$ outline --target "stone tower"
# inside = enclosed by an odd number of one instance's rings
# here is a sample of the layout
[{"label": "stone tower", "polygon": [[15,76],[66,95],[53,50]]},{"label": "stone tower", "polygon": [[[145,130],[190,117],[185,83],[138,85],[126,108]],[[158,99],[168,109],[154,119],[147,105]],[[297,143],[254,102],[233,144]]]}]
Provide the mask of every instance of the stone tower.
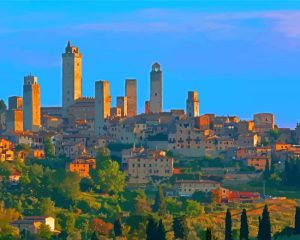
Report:
[{"label": "stone tower", "polygon": [[23,97],[13,96],[8,98],[8,109],[6,117],[6,127],[7,131],[12,132],[22,132],[23,130],[23,109],[22,111],[23,103]]},{"label": "stone tower", "polygon": [[189,91],[188,93],[188,97],[186,101],[186,113],[188,118],[193,118],[199,116],[199,103],[198,92],[194,91]]},{"label": "stone tower", "polygon": [[95,134],[98,135],[102,135],[105,133],[105,129],[107,121],[107,120],[110,116],[110,109],[111,101],[110,90],[110,86],[108,81],[97,81],[95,84]]},{"label": "stone tower", "polygon": [[41,117],[40,96],[40,87],[38,83],[37,77],[29,75],[24,77],[23,96],[23,127],[24,131],[39,131],[39,130],[41,126]]},{"label": "stone tower", "polygon": [[162,74],[161,67],[159,63],[155,63],[152,65],[152,69],[150,73],[150,112],[153,113],[158,113],[162,112]]},{"label": "stone tower", "polygon": [[132,117],[136,116],[137,112],[137,83],[136,79],[126,79],[125,86],[125,94],[127,98],[127,115],[128,117]]},{"label": "stone tower", "polygon": [[118,96],[117,99],[117,107],[121,108],[122,114],[121,113],[122,117],[126,117],[128,113],[127,106],[128,108],[128,104],[127,97],[125,96]]},{"label": "stone tower", "polygon": [[65,51],[62,55],[62,104],[64,113],[66,113],[69,106],[75,102],[78,99],[82,97],[82,55],[79,51],[79,48],[71,45],[69,41],[66,47]]}]

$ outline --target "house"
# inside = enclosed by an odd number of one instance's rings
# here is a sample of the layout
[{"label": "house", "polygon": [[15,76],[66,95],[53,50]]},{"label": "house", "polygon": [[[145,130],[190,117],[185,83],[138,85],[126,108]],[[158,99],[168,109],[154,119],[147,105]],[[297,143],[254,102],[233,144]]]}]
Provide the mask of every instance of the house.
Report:
[{"label": "house", "polygon": [[267,157],[259,156],[255,157],[251,157],[246,159],[246,163],[248,167],[255,167],[253,168],[257,171],[264,171],[266,168],[267,163],[269,166],[269,170],[271,167],[271,158]]},{"label": "house", "polygon": [[207,193],[210,192],[215,189],[220,188],[220,183],[215,181],[203,180],[177,180],[175,184],[178,194],[178,195],[182,196],[186,196],[188,197],[192,195],[196,192],[203,192]]},{"label": "house", "polygon": [[41,225],[44,224],[48,225],[51,231],[54,232],[55,232],[55,220],[53,217],[37,216],[31,216],[29,217],[24,217],[24,219],[17,220],[12,222],[11,223],[12,226],[18,228],[20,232],[24,230],[28,231],[31,235],[37,234],[38,231]]},{"label": "house", "polygon": [[9,182],[13,185],[18,185],[19,182],[21,177],[21,172],[17,171],[12,172],[9,176]]},{"label": "house", "polygon": [[222,188],[216,188],[218,189],[214,189],[211,191],[213,195],[216,202],[219,203],[229,203],[234,202],[245,203],[249,203],[260,200],[260,193],[256,192],[244,192],[232,191],[228,189]]},{"label": "house", "polygon": [[89,173],[91,169],[96,169],[96,159],[91,156],[87,155],[85,151],[84,151],[82,155],[74,160],[71,164],[70,162],[69,168],[70,172],[74,172],[78,173],[80,177],[90,177]]},{"label": "house", "polygon": [[148,150],[126,159],[128,164],[127,170],[125,171],[129,179],[129,183],[138,184],[145,184],[149,182],[150,178],[154,176],[159,177],[171,177],[173,174],[173,165],[174,159],[170,157],[166,156],[166,152],[158,150]]}]

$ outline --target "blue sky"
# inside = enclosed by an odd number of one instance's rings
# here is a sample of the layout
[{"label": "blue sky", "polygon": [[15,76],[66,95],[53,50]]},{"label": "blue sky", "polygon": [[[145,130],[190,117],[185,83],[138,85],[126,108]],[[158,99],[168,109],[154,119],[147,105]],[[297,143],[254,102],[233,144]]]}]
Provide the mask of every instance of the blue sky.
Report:
[{"label": "blue sky", "polygon": [[68,40],[80,48],[83,55],[83,95],[94,96],[94,82],[101,79],[110,80],[114,105],[116,96],[124,95],[124,80],[129,77],[138,78],[138,110],[143,111],[144,103],[149,97],[149,73],[152,62],[161,62],[164,76],[164,109],[184,108],[188,90],[196,90],[200,93],[200,114],[213,112],[222,115],[237,115],[244,119],[251,119],[253,114],[259,112],[273,112],[279,125],[293,128],[300,119],[299,103],[300,75],[300,2],[294,1],[188,1],[70,1],[0,1],[0,49],[1,53],[0,64],[0,98],[7,99],[8,95],[22,95],[23,76],[30,73],[38,76],[42,93],[42,105],[47,106],[61,105],[61,54]]}]

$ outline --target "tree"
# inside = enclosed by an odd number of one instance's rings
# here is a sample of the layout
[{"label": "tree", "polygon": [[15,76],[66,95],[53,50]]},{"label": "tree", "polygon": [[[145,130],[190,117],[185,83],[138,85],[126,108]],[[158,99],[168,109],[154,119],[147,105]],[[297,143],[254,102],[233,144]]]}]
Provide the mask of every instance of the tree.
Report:
[{"label": "tree", "polygon": [[241,216],[241,220],[240,233],[240,240],[248,240],[249,238],[249,231],[247,215],[246,209],[243,209]]},{"label": "tree", "polygon": [[207,228],[206,233],[206,240],[213,240],[212,235],[212,229],[211,228]]},{"label": "tree", "polygon": [[173,220],[173,228],[175,239],[178,239],[187,240],[188,234],[188,230],[187,221],[185,216],[178,216],[180,217],[175,217]]},{"label": "tree", "polygon": [[113,227],[114,226],[110,223],[107,223],[103,221],[104,220],[98,218],[94,218],[92,224],[92,228],[94,232],[100,235],[108,236]]},{"label": "tree", "polygon": [[296,207],[295,218],[295,235],[300,235],[300,207]]},{"label": "tree", "polygon": [[227,209],[225,221],[225,240],[232,240],[232,220],[231,213],[229,209]]},{"label": "tree", "polygon": [[53,143],[52,143],[50,138],[48,137],[44,139],[44,150],[46,158],[54,158],[55,156],[55,148]]},{"label": "tree", "polygon": [[50,225],[45,224],[41,224],[41,225],[38,231],[38,238],[43,240],[47,240],[51,238],[52,234],[51,230],[49,226]]},{"label": "tree", "polygon": [[196,201],[190,200],[186,200],[184,203],[184,209],[187,215],[189,216],[196,217],[200,215],[204,211],[202,206]]},{"label": "tree", "polygon": [[81,240],[82,238],[81,237],[81,233],[79,231],[75,231],[71,233],[70,233],[66,239],[67,240]]},{"label": "tree", "polygon": [[166,231],[164,225],[162,221],[162,219],[160,219],[157,229],[157,240],[166,240]]},{"label": "tree", "polygon": [[157,222],[152,216],[150,217],[149,217],[146,229],[146,240],[158,240],[157,232],[158,226]]},{"label": "tree", "polygon": [[80,190],[83,192],[87,192],[93,190],[94,186],[94,182],[92,178],[82,178],[80,182]]},{"label": "tree", "polygon": [[267,204],[265,207],[264,207],[260,223],[258,238],[258,240],[271,240],[271,228],[270,217]]},{"label": "tree", "polygon": [[100,189],[105,193],[111,193],[116,194],[120,192],[123,192],[125,187],[125,174],[119,170],[119,164],[115,161],[109,160],[104,168],[99,170],[97,176],[96,182],[100,185]]},{"label": "tree", "polygon": [[122,236],[123,234],[122,229],[122,225],[121,220],[119,217],[114,223],[114,232],[116,237]]},{"label": "tree", "polygon": [[261,220],[261,216],[259,216],[258,221],[258,232],[257,239],[260,240],[262,239],[262,235]]},{"label": "tree", "polygon": [[166,209],[166,205],[164,193],[162,186],[159,186],[158,190],[156,194],[155,201],[153,207],[153,211],[158,213],[158,214],[162,216],[165,215],[167,210]]},{"label": "tree", "polygon": [[55,203],[49,198],[42,198],[39,205],[40,210],[40,214],[43,216],[49,216],[54,217],[55,213]]},{"label": "tree", "polygon": [[63,180],[59,185],[59,190],[61,191],[62,195],[68,199],[70,199],[74,200],[78,195],[80,191],[80,180],[81,180],[78,174],[76,173],[67,172]]}]

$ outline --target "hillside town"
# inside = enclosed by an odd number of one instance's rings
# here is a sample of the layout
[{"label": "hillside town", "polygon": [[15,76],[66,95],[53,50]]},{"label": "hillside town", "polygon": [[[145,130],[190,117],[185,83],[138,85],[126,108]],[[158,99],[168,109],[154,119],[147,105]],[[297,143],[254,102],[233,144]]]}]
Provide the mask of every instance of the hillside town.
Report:
[{"label": "hillside town", "polygon": [[[62,106],[41,106],[41,100],[48,90],[40,88],[38,76],[30,75],[24,77],[22,94],[11,91],[11,97],[0,102],[0,133],[1,191],[0,200],[6,207],[9,200],[5,192],[29,190],[34,193],[32,173],[44,175],[48,171],[58,172],[63,169],[65,173],[77,177],[81,187],[87,185],[87,194],[93,192],[101,197],[105,194],[112,195],[118,192],[135,191],[137,195],[136,204],[140,204],[139,211],[147,211],[156,191],[173,200],[176,209],[177,199],[189,204],[190,210],[186,210],[186,215],[190,214],[191,209],[197,208],[194,217],[205,212],[209,214],[209,210],[199,211],[201,204],[215,204],[226,207],[236,204],[267,204],[271,202],[275,205],[283,201],[291,201],[290,193],[282,190],[284,184],[295,188],[295,192],[299,191],[300,125],[295,126],[295,129],[283,128],[276,124],[275,116],[271,113],[253,113],[253,120],[244,120],[236,116],[218,116],[213,113],[201,113],[199,92],[193,91],[176,93],[186,95],[186,109],[173,109],[164,112],[163,103],[163,68],[157,61],[151,65],[149,78],[150,90],[150,99],[145,101],[144,112],[137,112],[138,94],[138,79],[127,79],[119,85],[124,87],[124,96],[110,96],[110,82],[106,80],[95,81],[94,96],[82,96],[83,83],[82,78],[83,56],[79,48],[68,42],[62,54]],[[14,199],[21,206],[9,225],[19,230],[19,234],[28,234],[34,235],[38,233],[41,226],[47,225],[54,235],[59,236],[65,231],[67,235],[75,233],[66,231],[61,223],[59,228],[55,228],[59,214],[40,212],[40,216],[33,216],[37,212],[29,210],[33,200],[26,207]],[[124,181],[121,191],[111,187],[117,184],[109,181],[108,191],[99,182],[100,190],[89,182],[96,181],[97,170],[104,171],[107,160],[112,168],[105,174],[122,174]],[[99,202],[90,196],[96,203],[92,206],[100,217],[94,219],[94,227],[101,223],[97,222],[115,218],[117,216],[130,217],[130,210],[101,215],[97,210]],[[51,190],[45,197],[63,209],[69,197],[65,197],[64,203],[55,202]],[[138,227],[133,234],[128,230],[128,239],[141,239]],[[79,239],[64,235],[59,239]],[[275,231],[280,232],[284,228],[279,224]],[[39,182],[36,188],[43,186],[42,180],[35,180]],[[116,99],[116,106],[112,106],[112,97]],[[53,86],[52,91],[56,91],[60,86]],[[85,236],[81,239],[96,239]],[[74,209],[78,208],[70,201]],[[189,237],[184,239],[202,239]],[[115,175],[104,176],[106,179]],[[150,192],[148,195],[139,191]]]}]

